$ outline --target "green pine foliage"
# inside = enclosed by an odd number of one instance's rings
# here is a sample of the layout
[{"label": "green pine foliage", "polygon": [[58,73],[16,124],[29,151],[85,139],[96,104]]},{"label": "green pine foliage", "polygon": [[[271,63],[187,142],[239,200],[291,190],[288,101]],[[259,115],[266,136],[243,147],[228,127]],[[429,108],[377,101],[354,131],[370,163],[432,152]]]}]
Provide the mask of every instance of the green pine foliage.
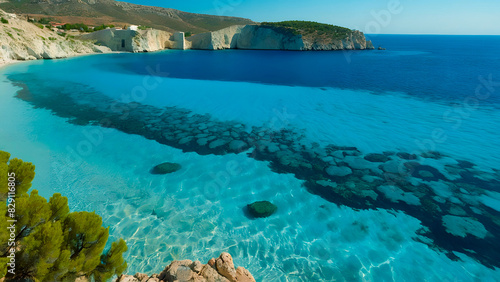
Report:
[{"label": "green pine foliage", "polygon": [[269,26],[289,31],[296,35],[301,34],[305,35],[310,34],[316,33],[320,35],[324,35],[336,38],[347,36],[348,34],[352,32],[350,29],[343,27],[327,24],[319,23],[311,21],[283,21],[281,22],[262,22],[260,26]]},{"label": "green pine foliage", "polygon": [[117,242],[113,242],[111,247],[109,251],[105,254],[101,255],[101,263],[99,264],[94,272],[94,277],[96,281],[106,281],[110,279],[114,275],[120,276],[126,269],[127,265],[122,256],[123,252],[127,250],[126,242],[122,239]]},{"label": "green pine foliage", "polygon": [[[35,165],[18,159],[10,159],[10,154],[0,150],[0,215],[5,218],[0,219],[0,278],[5,277],[7,281],[73,281],[77,278],[84,276],[97,282],[110,280],[113,276],[122,274],[127,269],[127,264],[123,258],[123,253],[127,251],[127,246],[123,239],[113,242],[108,250],[104,252],[110,229],[102,226],[102,218],[93,212],[70,212],[67,198],[58,193],[54,194],[48,201],[34,190],[27,194],[35,175]],[[7,272],[8,255],[10,251],[9,240],[11,236],[7,220],[11,219],[7,203],[15,204],[15,212],[16,226],[15,235],[16,249],[15,256],[16,263],[15,276]],[[7,174],[15,173],[16,194],[14,203],[9,200],[8,195],[9,187]]]},{"label": "green pine foliage", "polygon": [[54,18],[41,18],[37,21],[41,24],[47,25],[48,24],[52,21],[56,21],[55,20]]}]

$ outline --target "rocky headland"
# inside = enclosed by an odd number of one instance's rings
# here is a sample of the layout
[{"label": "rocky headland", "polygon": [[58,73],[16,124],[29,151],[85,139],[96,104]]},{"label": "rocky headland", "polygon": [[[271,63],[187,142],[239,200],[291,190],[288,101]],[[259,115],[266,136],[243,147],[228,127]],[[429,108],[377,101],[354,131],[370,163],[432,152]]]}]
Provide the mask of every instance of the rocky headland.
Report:
[{"label": "rocky headland", "polygon": [[141,52],[148,52],[166,49],[181,49],[216,50],[231,49],[264,50],[314,51],[321,50],[365,50],[374,49],[373,45],[362,32],[334,26],[314,23],[320,26],[326,26],[334,30],[339,28],[339,32],[323,32],[312,29],[300,29],[284,27],[263,23],[264,24],[236,25],[215,31],[197,34],[186,38],[183,32],[170,33],[165,31],[151,29],[143,30],[123,30],[109,29],[82,35],[81,39],[90,40],[110,48],[114,51]]},{"label": "rocky headland", "polygon": [[223,252],[217,259],[213,258],[208,261],[207,264],[203,264],[199,261],[184,260],[171,262],[160,274],[149,275],[141,273],[137,273],[134,275],[121,275],[115,282],[182,282],[216,282],[254,282],[256,281],[247,269],[240,267],[235,268],[231,254]]},{"label": "rocky headland", "polygon": [[233,26],[216,31],[194,35],[186,39],[186,48],[208,50],[234,49],[287,50],[299,51],[322,50],[359,50],[374,49],[373,44],[367,40],[362,32],[356,30],[344,29],[342,33],[333,35],[323,34],[316,32],[303,32],[303,30],[299,30],[288,28],[278,27],[266,24],[258,25],[243,25]]}]

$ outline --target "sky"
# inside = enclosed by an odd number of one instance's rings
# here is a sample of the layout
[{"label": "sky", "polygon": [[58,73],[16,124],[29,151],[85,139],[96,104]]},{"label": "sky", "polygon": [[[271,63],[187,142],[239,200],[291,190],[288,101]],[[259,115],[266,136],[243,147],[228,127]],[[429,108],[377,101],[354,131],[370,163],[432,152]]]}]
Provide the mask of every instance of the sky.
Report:
[{"label": "sky", "polygon": [[132,3],[144,5],[172,8],[188,12],[249,18],[254,21],[306,20],[332,24],[360,30],[369,34],[477,34],[500,35],[500,0],[340,0],[219,0],[120,0]]}]

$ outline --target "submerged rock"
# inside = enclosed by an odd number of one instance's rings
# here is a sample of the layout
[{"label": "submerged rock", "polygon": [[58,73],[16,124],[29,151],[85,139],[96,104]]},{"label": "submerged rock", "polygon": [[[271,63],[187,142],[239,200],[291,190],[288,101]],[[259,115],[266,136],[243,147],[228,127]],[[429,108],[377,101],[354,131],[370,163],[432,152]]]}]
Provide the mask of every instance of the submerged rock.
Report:
[{"label": "submerged rock", "polygon": [[475,236],[479,238],[484,238],[488,232],[485,228],[483,224],[471,217],[463,217],[450,215],[446,215],[442,217],[443,224],[447,232],[456,236],[465,237],[469,234]]},{"label": "submerged rock", "polygon": [[326,173],[331,176],[336,176],[343,177],[352,174],[352,170],[348,167],[341,167],[335,166],[331,166],[327,168],[326,169]]},{"label": "submerged rock", "polygon": [[212,149],[214,149],[221,146],[225,145],[227,142],[226,140],[222,139],[218,139],[214,141],[213,141],[209,144],[209,148]]},{"label": "submerged rock", "polygon": [[355,169],[359,169],[357,170],[364,169],[373,169],[377,168],[377,164],[374,164],[374,163],[360,157],[351,156],[347,156],[344,158],[344,162],[346,162],[350,168]]},{"label": "submerged rock", "polygon": [[160,164],[152,168],[150,172],[153,174],[166,174],[175,172],[181,169],[183,167],[179,164],[175,163],[166,162],[161,164]]},{"label": "submerged rock", "polygon": [[468,161],[462,160],[458,160],[458,166],[463,169],[467,169],[472,168],[476,165]]},{"label": "submerged rock", "polygon": [[249,146],[243,141],[239,140],[234,140],[229,143],[229,149],[233,151],[237,151],[238,152],[243,150]]},{"label": "submerged rock", "polygon": [[389,159],[386,155],[382,154],[373,153],[365,156],[364,159],[371,162],[387,162]]},{"label": "submerged rock", "polygon": [[436,168],[426,165],[419,165],[417,166],[413,166],[412,169],[412,176],[427,181],[432,181],[447,180],[445,176],[439,172]]},{"label": "submerged rock", "polygon": [[205,146],[208,142],[208,139],[206,138],[201,138],[197,140],[197,144],[201,146]]},{"label": "submerged rock", "polygon": [[271,216],[277,209],[277,206],[268,201],[258,201],[248,205],[247,204],[247,208],[251,215],[255,217],[262,218]]},{"label": "submerged rock", "polygon": [[414,154],[412,154],[404,152],[401,152],[397,153],[397,156],[401,158],[401,159],[408,160],[416,160],[417,158],[418,157]]},{"label": "submerged rock", "polygon": [[396,160],[392,160],[383,164],[381,167],[383,171],[390,173],[397,174],[404,174],[407,172],[407,168],[405,167],[403,162],[400,162]]},{"label": "submerged rock", "polygon": [[413,194],[409,192],[404,191],[398,187],[393,185],[382,185],[377,188],[377,190],[383,193],[386,198],[393,202],[400,202],[398,201],[404,202],[409,205],[420,205],[420,199]]},{"label": "submerged rock", "polygon": [[429,152],[425,152],[421,154],[422,157],[427,158],[437,159],[441,159],[443,156],[442,154],[436,151],[427,151]]}]

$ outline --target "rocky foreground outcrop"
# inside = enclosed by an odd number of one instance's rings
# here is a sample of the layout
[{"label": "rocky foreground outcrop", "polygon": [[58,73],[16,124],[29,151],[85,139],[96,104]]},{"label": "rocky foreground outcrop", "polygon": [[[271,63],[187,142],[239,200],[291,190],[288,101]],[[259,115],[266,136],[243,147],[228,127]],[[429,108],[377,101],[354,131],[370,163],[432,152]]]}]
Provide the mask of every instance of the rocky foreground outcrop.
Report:
[{"label": "rocky foreground outcrop", "polygon": [[374,49],[372,43],[366,39],[363,33],[357,30],[353,30],[341,38],[306,36],[285,31],[285,30],[263,25],[238,25],[222,29],[217,31],[199,34],[187,38],[186,48],[208,50],[234,49],[289,50],[357,50]]},{"label": "rocky foreground outcrop", "polygon": [[60,36],[55,32],[47,28],[41,28],[23,19],[18,19],[16,15],[7,13],[0,9],[0,16],[7,20],[9,23],[0,23],[0,65],[13,61],[20,60],[51,59],[64,58],[82,54],[101,53],[112,51],[108,48],[103,46],[98,46],[89,41],[80,41]]},{"label": "rocky foreground outcrop", "polygon": [[235,268],[231,254],[223,252],[217,259],[213,258],[209,260],[207,264],[202,264],[198,261],[185,260],[179,261],[174,261],[159,274],[154,274],[150,276],[140,273],[133,275],[121,275],[115,282],[192,282],[255,282],[255,280],[248,270],[242,267]]}]

